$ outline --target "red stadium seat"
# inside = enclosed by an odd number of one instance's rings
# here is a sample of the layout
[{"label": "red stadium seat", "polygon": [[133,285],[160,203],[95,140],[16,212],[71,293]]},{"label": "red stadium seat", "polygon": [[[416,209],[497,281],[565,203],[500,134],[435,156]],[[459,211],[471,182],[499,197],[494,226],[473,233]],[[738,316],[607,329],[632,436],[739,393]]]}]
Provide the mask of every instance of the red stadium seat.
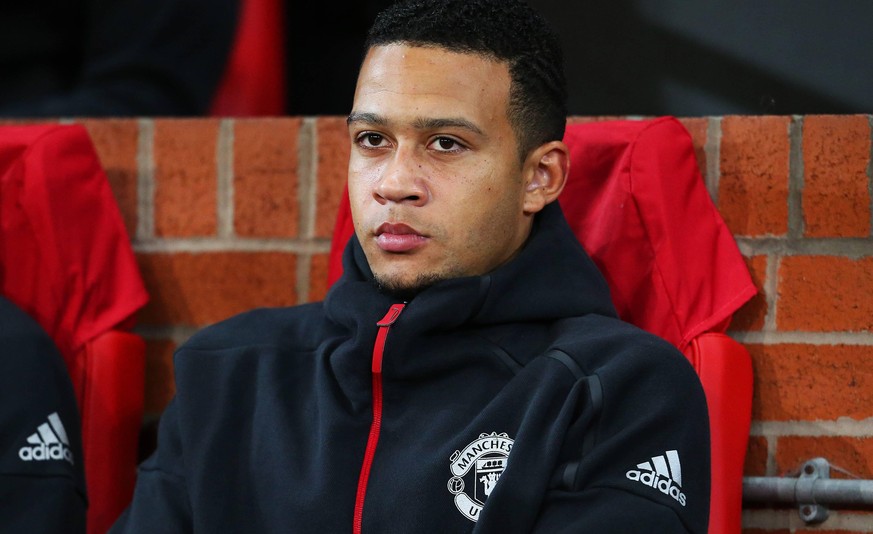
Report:
[{"label": "red stadium seat", "polygon": [[279,0],[240,0],[240,6],[237,29],[225,72],[214,97],[210,111],[212,116],[278,116],[285,113],[285,55],[283,2]]},{"label": "red stadium seat", "polygon": [[0,260],[3,295],[35,319],[56,343],[70,372],[81,415],[84,462],[89,505],[88,533],[105,533],[131,499],[134,484],[139,432],[142,423],[144,388],[144,341],[130,331],[134,313],[146,303],[147,297],[121,216],[88,134],[82,126],[37,125],[0,127]]},{"label": "red stadium seat", "polygon": [[[712,480],[710,534],[736,533],[741,531],[742,474],[751,418],[752,380],[751,360],[745,348],[724,333],[734,312],[757,292],[734,240],[709,197],[697,165],[691,139],[682,124],[670,117],[643,121],[610,121],[568,125],[565,139],[571,154],[570,177],[559,201],[572,229],[607,279],[617,311],[622,318],[671,342],[685,354],[699,374],[707,397],[711,426]],[[341,253],[353,232],[348,196],[344,192],[334,231],[329,266],[329,284],[342,274]]]}]

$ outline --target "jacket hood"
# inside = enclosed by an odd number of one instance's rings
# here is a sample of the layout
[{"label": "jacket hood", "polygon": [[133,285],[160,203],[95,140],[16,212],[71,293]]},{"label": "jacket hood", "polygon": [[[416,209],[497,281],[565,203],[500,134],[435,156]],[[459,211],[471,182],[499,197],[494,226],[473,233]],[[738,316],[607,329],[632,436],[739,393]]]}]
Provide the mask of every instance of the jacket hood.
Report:
[{"label": "jacket hood", "polygon": [[[417,309],[428,314],[422,321],[436,329],[455,328],[463,324],[486,325],[533,321],[546,321],[592,314],[616,317],[607,284],[597,268],[572,233],[557,202],[546,206],[536,217],[526,244],[515,258],[485,275],[445,280],[425,289],[412,299],[405,316]],[[397,299],[378,290],[373,281],[373,276],[357,238],[353,235],[345,250],[343,260],[344,274],[330,291],[325,302],[327,315],[334,321],[347,326],[371,315],[364,310],[371,310],[378,320]]]}]

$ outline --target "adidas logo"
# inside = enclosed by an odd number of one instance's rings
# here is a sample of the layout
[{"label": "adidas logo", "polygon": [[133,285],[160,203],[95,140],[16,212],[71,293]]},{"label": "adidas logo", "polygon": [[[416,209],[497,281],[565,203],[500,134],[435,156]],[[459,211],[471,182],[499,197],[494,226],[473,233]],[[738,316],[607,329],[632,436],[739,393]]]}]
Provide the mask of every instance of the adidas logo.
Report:
[{"label": "adidas logo", "polygon": [[65,460],[73,464],[74,462],[67,433],[58,415],[56,411],[47,417],[48,421],[38,426],[37,431],[27,438],[28,445],[23,446],[19,451],[19,458],[24,461],[38,461]]},{"label": "adidas logo", "polygon": [[636,481],[656,489],[665,494],[669,495],[684,507],[686,503],[686,496],[681,490],[682,481],[681,464],[677,450],[669,450],[663,455],[652,457],[650,462],[648,461],[638,464],[636,469],[627,471],[626,477],[632,481]]}]

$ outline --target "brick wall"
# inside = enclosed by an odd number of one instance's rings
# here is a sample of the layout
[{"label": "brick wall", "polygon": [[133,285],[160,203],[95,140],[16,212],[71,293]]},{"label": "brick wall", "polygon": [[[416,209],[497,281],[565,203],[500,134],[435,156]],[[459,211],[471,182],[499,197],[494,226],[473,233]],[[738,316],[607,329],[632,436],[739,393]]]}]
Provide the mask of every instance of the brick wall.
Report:
[{"label": "brick wall", "polygon": [[[683,121],[691,132],[710,192],[737,240],[761,293],[736,316],[731,334],[750,349],[756,378],[752,431],[746,470],[748,475],[780,475],[796,469],[803,460],[821,455],[860,478],[873,479],[873,242],[871,232],[871,116],[701,117]],[[139,317],[138,331],[148,340],[146,422],[156,419],[173,394],[172,351],[198,328],[259,305],[286,305],[322,299],[326,291],[326,267],[333,219],[346,172],[348,142],[343,118],[326,117],[247,120],[172,120],[156,119],[83,121],[91,133],[121,207],[152,300]],[[804,527],[793,510],[750,509],[745,514],[746,533],[831,532],[873,532],[873,516],[860,512],[833,512],[821,530]]]}]

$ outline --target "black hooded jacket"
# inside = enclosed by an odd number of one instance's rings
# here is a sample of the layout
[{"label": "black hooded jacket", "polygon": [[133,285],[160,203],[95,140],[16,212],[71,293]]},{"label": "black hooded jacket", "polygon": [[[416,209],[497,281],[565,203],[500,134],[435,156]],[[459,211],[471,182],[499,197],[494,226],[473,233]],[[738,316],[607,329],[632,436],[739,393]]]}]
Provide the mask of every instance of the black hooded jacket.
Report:
[{"label": "black hooded jacket", "polygon": [[551,533],[706,532],[709,503],[709,442],[705,399],[695,373],[682,355],[667,343],[615,318],[606,283],[571,233],[557,205],[550,205],[537,217],[531,237],[517,257],[487,275],[442,281],[403,304],[376,290],[362,250],[354,238],[345,253],[343,278],[332,288],[325,302],[284,309],[254,310],[204,330],[178,350],[175,360],[177,395],[162,417],[157,452],[141,466],[133,504],[112,532],[404,532]]}]

